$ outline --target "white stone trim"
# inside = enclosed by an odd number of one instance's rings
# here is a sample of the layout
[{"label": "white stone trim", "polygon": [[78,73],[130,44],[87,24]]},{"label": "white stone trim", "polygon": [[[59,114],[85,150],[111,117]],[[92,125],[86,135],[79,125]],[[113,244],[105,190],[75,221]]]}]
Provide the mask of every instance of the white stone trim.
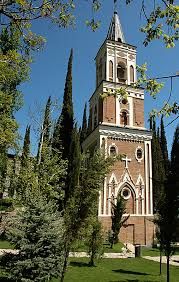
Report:
[{"label": "white stone trim", "polygon": [[149,163],[150,167],[149,171],[150,175],[150,201],[151,209],[151,213],[153,216],[153,193],[152,178],[152,159],[151,146],[151,142],[148,142],[149,146],[149,154],[150,158]]},{"label": "white stone trim", "polygon": [[98,210],[98,216],[101,216],[101,191],[99,191],[99,197]]},{"label": "white stone trim", "polygon": [[142,185],[145,185],[144,181],[140,173],[138,177],[135,185],[137,186],[138,184],[139,186],[141,181]]},{"label": "white stone trim", "polygon": [[[138,146],[135,151],[135,157],[138,162],[141,162],[144,158],[144,151],[142,147],[140,146]],[[140,160],[137,156],[137,151],[139,148],[142,152],[142,157]]]},{"label": "white stone trim", "polygon": [[145,179],[146,181],[145,186],[146,196],[145,201],[146,199],[145,203],[146,201],[146,213],[149,214],[149,197],[148,199],[149,191],[149,183],[148,178],[149,180],[148,170],[149,172],[148,167],[148,155],[147,148],[148,142],[146,141],[144,142],[145,150]]},{"label": "white stone trim", "polygon": [[103,215],[106,215],[106,202],[107,200],[106,193],[107,181],[105,180],[107,180],[105,176],[104,183],[104,197],[103,210]]},{"label": "white stone trim", "polygon": [[[138,141],[147,141],[153,138],[152,137],[152,136],[147,134],[127,132],[126,128],[125,126],[125,131],[120,130],[123,128],[119,128],[119,131],[107,129],[101,129],[100,127],[100,134],[102,134],[106,136],[122,139]],[[128,129],[130,130],[129,127]]]},{"label": "white stone trim", "polygon": [[[116,177],[114,173],[113,172],[109,180],[109,184],[112,184],[114,178],[115,183],[118,184],[117,178]],[[115,196],[116,196],[116,195],[115,194]]]},{"label": "white stone trim", "polygon": [[133,126],[133,101],[132,97],[129,96],[128,98],[129,108],[129,114],[130,112],[129,119],[129,126]]},{"label": "white stone trim", "polygon": [[122,190],[122,187],[126,185],[126,186],[129,185],[133,190],[135,198],[136,200],[136,189],[132,182],[125,181],[120,183],[119,184],[117,190],[116,196],[117,194],[118,196],[118,192],[119,194]]},{"label": "white stone trim", "polygon": [[111,147],[115,147],[116,149],[116,155],[118,155],[118,148],[116,144],[114,143],[113,143],[109,145],[108,150],[108,154],[110,157],[110,151]]},{"label": "white stone trim", "polygon": [[[152,219],[153,215],[149,214],[131,214],[130,213],[130,217],[151,217]],[[111,217],[111,215],[100,215],[100,217]],[[127,214],[123,214],[123,216],[125,216],[129,215],[129,214],[125,213]],[[130,218],[128,219],[130,220]]]},{"label": "white stone trim", "polygon": [[108,215],[111,215],[111,198],[110,200],[111,196],[111,185],[107,185],[109,186],[109,190],[107,191],[109,191],[108,200],[107,198],[108,204]]}]

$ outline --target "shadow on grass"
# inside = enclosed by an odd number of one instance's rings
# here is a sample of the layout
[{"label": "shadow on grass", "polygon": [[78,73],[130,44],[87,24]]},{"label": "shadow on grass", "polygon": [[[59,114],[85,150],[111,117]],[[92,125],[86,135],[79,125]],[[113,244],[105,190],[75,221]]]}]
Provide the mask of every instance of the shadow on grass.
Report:
[{"label": "shadow on grass", "polygon": [[[141,280],[135,279],[125,279],[127,280],[121,279],[123,280],[111,280],[108,282],[141,282]],[[153,282],[153,280],[147,280],[147,282]]]},{"label": "shadow on grass", "polygon": [[[111,270],[114,272],[126,274],[141,275],[150,275],[147,273],[139,272],[127,270],[122,269],[119,269],[115,270]],[[128,281],[132,281],[134,280],[130,280]],[[133,281],[137,281],[139,280],[135,280]]]},{"label": "shadow on grass", "polygon": [[70,262],[70,266],[79,267],[90,267],[89,264],[90,263],[84,262],[74,262],[76,261],[72,262],[74,261]]}]

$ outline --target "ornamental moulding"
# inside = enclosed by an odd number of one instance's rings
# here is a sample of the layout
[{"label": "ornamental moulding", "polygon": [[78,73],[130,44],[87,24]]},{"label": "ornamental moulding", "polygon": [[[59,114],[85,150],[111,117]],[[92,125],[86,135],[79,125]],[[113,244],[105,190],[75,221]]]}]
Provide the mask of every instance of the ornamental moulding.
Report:
[{"label": "ornamental moulding", "polygon": [[126,133],[110,131],[102,130],[101,129],[100,134],[102,134],[108,137],[109,139],[110,137],[113,138],[123,140],[124,140],[128,141],[127,140],[135,141],[139,142],[137,141],[150,141],[151,139],[151,137],[149,136],[136,134]]}]

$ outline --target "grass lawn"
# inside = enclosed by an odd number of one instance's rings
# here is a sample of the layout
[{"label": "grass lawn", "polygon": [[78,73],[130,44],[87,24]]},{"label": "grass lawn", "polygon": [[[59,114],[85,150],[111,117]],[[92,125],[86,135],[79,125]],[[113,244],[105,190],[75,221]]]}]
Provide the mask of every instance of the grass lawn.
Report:
[{"label": "grass lawn", "polygon": [[[112,249],[111,250],[110,245],[105,244],[103,245],[103,249],[104,253],[119,253],[123,251],[121,250],[124,246],[124,244],[120,242],[116,244],[114,244]],[[73,246],[72,251],[79,252],[87,252],[87,247],[82,243],[84,242],[79,242],[78,244],[78,242]]]},{"label": "grass lawn", "polygon": [[[142,256],[160,256],[160,252],[158,248],[154,248],[142,247]],[[179,255],[179,247],[177,247],[176,250],[175,255]],[[163,253],[162,255],[164,255]]]},{"label": "grass lawn", "polygon": [[0,249],[14,249],[13,245],[11,245],[8,241],[4,240],[0,240]]},{"label": "grass lawn", "polygon": [[[159,275],[159,263],[147,260],[141,258],[119,259],[102,259],[98,261],[96,267],[88,267],[88,259],[84,258],[72,258],[70,262],[67,272],[65,276],[65,282],[101,282],[105,281],[112,282],[127,282],[131,281],[136,282],[144,281],[151,282],[155,281],[162,282],[166,281],[165,272],[166,274],[166,264],[162,264],[163,272],[162,276]],[[175,282],[179,281],[179,267],[172,266],[170,267],[171,273],[170,278],[171,278],[170,282]],[[58,282],[54,278],[53,282]]]}]

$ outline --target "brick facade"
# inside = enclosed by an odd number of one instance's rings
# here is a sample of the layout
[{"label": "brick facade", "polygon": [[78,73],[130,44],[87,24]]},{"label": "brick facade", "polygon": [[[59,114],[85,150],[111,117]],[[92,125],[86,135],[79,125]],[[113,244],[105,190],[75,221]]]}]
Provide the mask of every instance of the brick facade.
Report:
[{"label": "brick facade", "polygon": [[[111,172],[104,180],[104,186],[100,193],[98,214],[105,231],[111,230],[111,202],[114,202],[118,196],[122,196],[126,201],[126,212],[130,217],[122,228],[120,234],[120,241],[148,245],[152,245],[154,234],[154,226],[152,221],[153,215],[152,173],[151,148],[151,132],[144,127],[144,90],[139,88],[134,88],[132,83],[136,81],[136,47],[125,43],[123,35],[117,14],[115,12],[108,33],[107,39],[103,44],[97,54],[96,61],[96,66],[97,78],[96,89],[90,99],[90,133],[83,144],[84,151],[95,147],[104,149],[106,156],[111,155],[118,154],[122,156],[122,160],[115,163]],[[127,97],[120,96],[121,89],[126,91]],[[113,40],[117,37],[121,36],[122,40]],[[113,23],[115,28],[110,28]],[[102,75],[99,74],[99,69]]]}]

